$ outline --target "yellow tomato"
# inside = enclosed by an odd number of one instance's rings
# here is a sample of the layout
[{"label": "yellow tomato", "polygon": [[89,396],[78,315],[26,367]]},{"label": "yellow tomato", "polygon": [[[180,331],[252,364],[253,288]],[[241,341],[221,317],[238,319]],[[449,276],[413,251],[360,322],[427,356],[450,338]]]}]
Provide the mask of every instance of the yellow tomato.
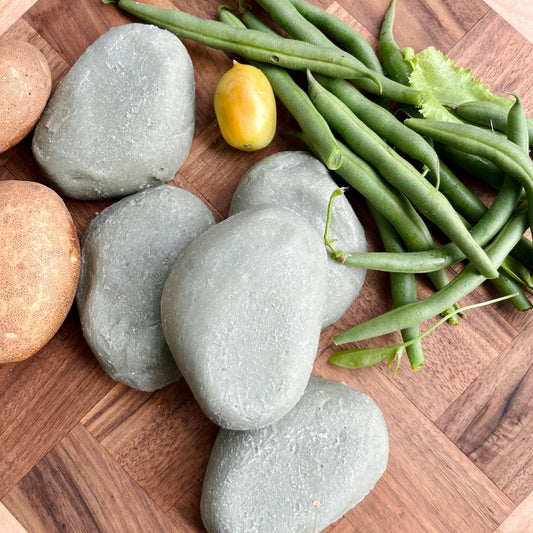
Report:
[{"label": "yellow tomato", "polygon": [[222,135],[226,142],[233,147],[245,151],[254,151],[265,147],[272,141],[276,128],[276,104],[273,92],[268,80],[261,70],[253,66],[240,64],[234,60],[232,68],[223,75],[217,85],[214,98],[214,109]]}]

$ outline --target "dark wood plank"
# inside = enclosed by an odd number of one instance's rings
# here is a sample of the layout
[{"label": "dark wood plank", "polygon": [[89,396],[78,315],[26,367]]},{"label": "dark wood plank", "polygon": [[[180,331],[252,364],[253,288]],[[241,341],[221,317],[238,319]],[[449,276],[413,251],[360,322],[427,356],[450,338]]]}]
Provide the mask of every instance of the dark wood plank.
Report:
[{"label": "dark wood plank", "polygon": [[146,495],[143,491],[111,457],[105,452],[84,427],[78,424],[17,484],[3,500],[5,505],[31,533],[48,533],[56,531],[75,531],[108,533],[123,532],[140,533],[164,531],[168,532],[177,531],[165,515]]},{"label": "dark wood plank", "polygon": [[64,325],[50,342],[37,354],[21,363],[0,366],[0,402],[2,409],[0,420],[0,447],[2,454],[0,465],[0,499],[4,496],[20,478],[28,472],[93,406],[111,388],[112,383],[96,361],[82,337],[76,314],[71,312]]},{"label": "dark wood plank", "polygon": [[203,415],[184,381],[180,381],[150,395],[118,385],[81,421],[104,448],[163,510],[168,510],[187,493],[190,487],[202,478],[218,428]]},{"label": "dark wood plank", "polygon": [[533,434],[530,429],[533,422],[533,333],[530,327],[483,372],[460,398],[454,402],[437,422],[437,426],[499,487],[516,503],[520,503],[533,489],[533,466],[530,455],[533,444]]}]

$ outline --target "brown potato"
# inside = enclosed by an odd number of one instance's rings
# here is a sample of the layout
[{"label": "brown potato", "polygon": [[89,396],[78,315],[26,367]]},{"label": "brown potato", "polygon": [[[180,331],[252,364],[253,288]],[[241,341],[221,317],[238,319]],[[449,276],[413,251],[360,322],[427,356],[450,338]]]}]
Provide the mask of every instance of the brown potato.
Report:
[{"label": "brown potato", "polygon": [[4,152],[15,145],[28,135],[39,119],[50,95],[52,85],[50,68],[44,56],[35,46],[23,41],[6,40],[0,42],[0,153]]},{"label": "brown potato", "polygon": [[0,363],[18,362],[35,354],[52,338],[64,321],[73,303],[80,271],[80,244],[71,216],[60,196],[50,188],[38,183],[26,181],[7,180],[0,183]]}]

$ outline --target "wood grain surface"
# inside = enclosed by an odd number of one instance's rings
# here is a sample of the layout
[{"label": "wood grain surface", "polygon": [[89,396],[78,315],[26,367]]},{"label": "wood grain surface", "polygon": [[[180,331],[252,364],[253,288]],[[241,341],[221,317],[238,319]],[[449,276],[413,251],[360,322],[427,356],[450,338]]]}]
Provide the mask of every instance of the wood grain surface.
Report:
[{"label": "wood grain surface", "polygon": [[[423,341],[428,365],[415,374],[403,363],[395,377],[385,365],[354,371],[334,367],[326,361],[333,349],[332,337],[338,332],[391,307],[386,273],[369,272],[359,298],[341,320],[323,331],[313,374],[344,382],[372,397],[383,411],[390,435],[390,460],[383,478],[363,501],[326,531],[332,532],[455,533],[524,533],[533,531],[533,313],[519,313],[507,302],[469,312],[459,326],[446,325]],[[203,532],[198,505],[203,475],[217,429],[200,410],[183,380],[149,395],[114,382],[102,371],[82,336],[75,308],[47,347],[25,362],[0,367],[0,533],[101,532],[112,533]],[[497,94],[513,91],[521,95],[529,115],[533,115],[533,3],[508,0],[456,2],[449,0],[398,0],[395,32],[398,44],[420,50],[432,44],[488,82]],[[212,100],[216,80],[231,65],[228,55],[185,40],[194,64],[198,105],[195,137],[189,157],[171,182],[202,197],[219,221],[226,217],[231,196],[242,174],[256,161],[275,151],[299,147],[292,137],[280,135],[265,151],[250,153],[236,152],[222,141],[213,115]],[[52,68],[54,87],[86,48],[109,28],[133,20],[112,6],[105,6],[98,0],[0,0],[0,38],[15,38],[31,42],[44,52]],[[374,45],[389,0],[313,0],[317,4],[350,23]],[[0,180],[17,179],[45,182],[30,152],[31,136],[0,157]],[[91,219],[111,202],[84,202],[65,199],[81,237]],[[152,0],[157,5],[179,8],[205,18],[216,18],[216,1]],[[350,196],[366,229],[370,249],[381,248],[374,226],[357,194]],[[463,301],[470,304],[494,295],[491,286],[483,286]],[[280,106],[279,133],[292,128],[292,121]],[[420,297],[430,294],[430,288],[421,280]],[[483,200],[491,198],[481,187],[477,191]]]}]

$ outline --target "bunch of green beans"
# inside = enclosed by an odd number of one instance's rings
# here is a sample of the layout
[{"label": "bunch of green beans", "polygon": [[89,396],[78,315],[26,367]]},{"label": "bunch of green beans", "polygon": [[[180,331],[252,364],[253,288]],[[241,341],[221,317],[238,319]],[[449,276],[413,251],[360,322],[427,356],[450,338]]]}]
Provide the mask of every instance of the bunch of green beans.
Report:
[{"label": "bunch of green beans", "polygon": [[[295,133],[331,171],[365,198],[382,241],[385,252],[353,253],[335,250],[327,222],[324,240],[335,258],[346,264],[389,271],[394,309],[335,336],[334,343],[341,345],[400,330],[411,366],[415,371],[425,365],[418,325],[440,314],[457,323],[458,301],[488,279],[521,310],[533,308],[524,290],[532,285],[533,245],[523,234],[533,223],[533,166],[527,150],[533,139],[533,120],[526,118],[520,98],[507,107],[469,101],[454,111],[467,122],[461,125],[420,119],[416,106],[421,105],[423,94],[409,86],[410,65],[394,39],[393,30],[396,2],[392,0],[383,20],[380,36],[381,61],[366,40],[351,26],[305,0],[256,0],[258,4],[290,38],[283,37],[251,13],[250,7],[239,0],[239,17],[226,6],[218,7],[219,21],[204,20],[180,11],[163,9],[128,0],[102,0],[185,38],[238,55],[264,72],[279,100],[295,120],[301,130]],[[498,192],[490,208],[481,203],[445,161],[469,175],[481,176]],[[415,273],[426,273],[435,287],[434,295],[417,301]],[[399,104],[413,116],[402,121],[387,107]],[[466,263],[450,282],[448,268],[466,259]],[[368,365],[353,354],[350,367]],[[435,235],[447,237],[449,241],[437,247]],[[294,71],[307,73],[307,85]],[[487,126],[508,134],[494,134]],[[352,356],[344,349],[343,361]]]}]

